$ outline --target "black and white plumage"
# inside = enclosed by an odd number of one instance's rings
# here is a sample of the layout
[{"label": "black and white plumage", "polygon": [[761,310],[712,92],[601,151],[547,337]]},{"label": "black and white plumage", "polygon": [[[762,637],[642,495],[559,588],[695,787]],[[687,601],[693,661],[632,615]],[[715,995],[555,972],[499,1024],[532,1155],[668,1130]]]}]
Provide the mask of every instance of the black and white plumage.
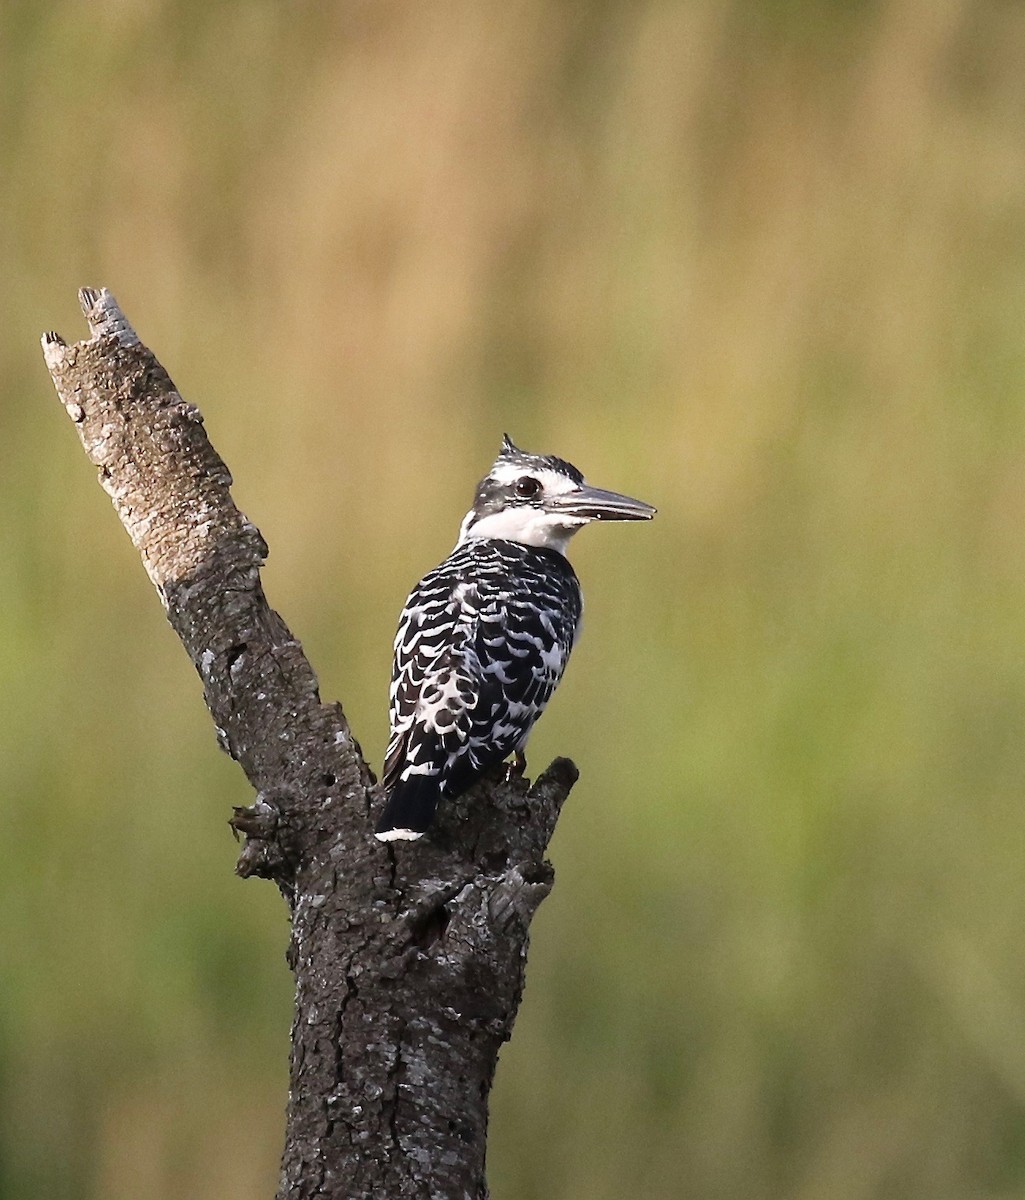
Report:
[{"label": "black and white plumage", "polygon": [[382,783],[389,796],[375,833],[383,841],[419,838],[429,828],[440,798],[459,796],[489,769],[514,753],[521,760],[529,734],[562,676],[579,629],[582,603],[579,581],[564,554],[569,538],[591,520],[648,520],[656,511],[642,502],[587,486],[579,470],[559,458],[522,453],[506,436],[500,455],[477,489],[474,505],[463,521],[457,545],[449,557],[420,581],[407,600],[396,636],[390,699],[391,732]]}]

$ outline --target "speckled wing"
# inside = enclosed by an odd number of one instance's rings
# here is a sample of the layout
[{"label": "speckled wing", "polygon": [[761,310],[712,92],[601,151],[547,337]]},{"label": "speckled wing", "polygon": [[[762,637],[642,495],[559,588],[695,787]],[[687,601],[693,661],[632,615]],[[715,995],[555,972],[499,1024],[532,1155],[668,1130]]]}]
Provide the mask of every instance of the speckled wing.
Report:
[{"label": "speckled wing", "polygon": [[546,705],[563,672],[576,635],[581,609],[579,585],[566,559],[555,552],[504,541],[481,540],[460,545],[446,561],[422,579],[409,598],[397,632],[391,692],[391,735],[382,782],[389,791],[414,782],[421,793],[429,778],[436,779],[439,794],[453,796],[467,789],[486,769],[524,746],[531,728]]},{"label": "speckled wing", "polygon": [[477,617],[477,590],[446,563],[423,578],[408,599],[395,640],[390,702],[391,735],[383,771],[383,785],[390,790],[402,778],[414,775],[440,776],[446,762],[464,747],[469,737],[471,714],[479,692],[481,673],[472,649]]}]

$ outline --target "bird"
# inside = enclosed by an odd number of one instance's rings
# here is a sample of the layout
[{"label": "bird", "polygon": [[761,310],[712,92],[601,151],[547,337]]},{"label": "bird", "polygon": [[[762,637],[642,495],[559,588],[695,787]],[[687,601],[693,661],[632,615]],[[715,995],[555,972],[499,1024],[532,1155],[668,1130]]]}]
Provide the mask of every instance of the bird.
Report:
[{"label": "bird", "polygon": [[571,537],[592,521],[650,520],[657,510],[642,501],[587,485],[579,469],[559,457],[524,452],[505,434],[498,457],[479,484],[451,554],[413,588],[402,611],[396,633],[389,699],[390,734],[381,781],[386,800],[374,832],[381,842],[415,841],[429,830],[440,801],[461,795],[494,766],[515,755],[510,771],[523,774],[526,740],[563,674],[581,625],[582,599],[579,581],[565,554]]}]

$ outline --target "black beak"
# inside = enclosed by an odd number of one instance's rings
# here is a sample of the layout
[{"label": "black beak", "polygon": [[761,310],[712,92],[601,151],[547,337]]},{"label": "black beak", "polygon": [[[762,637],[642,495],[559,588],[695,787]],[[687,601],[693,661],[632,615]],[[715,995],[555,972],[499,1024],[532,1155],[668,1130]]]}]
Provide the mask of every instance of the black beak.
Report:
[{"label": "black beak", "polygon": [[656,514],[656,509],[644,502],[610,491],[584,485],[573,491],[552,497],[546,506],[553,512],[586,520],[649,520]]}]

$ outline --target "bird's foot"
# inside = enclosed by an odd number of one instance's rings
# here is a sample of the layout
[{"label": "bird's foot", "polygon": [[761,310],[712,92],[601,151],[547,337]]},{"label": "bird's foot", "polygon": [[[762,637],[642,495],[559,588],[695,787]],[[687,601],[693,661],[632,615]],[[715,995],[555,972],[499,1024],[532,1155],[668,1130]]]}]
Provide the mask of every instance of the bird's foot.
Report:
[{"label": "bird's foot", "polygon": [[525,756],[521,751],[516,751],[513,756],[511,761],[507,762],[506,769],[505,783],[508,783],[515,779],[523,778],[526,768],[526,761]]}]

